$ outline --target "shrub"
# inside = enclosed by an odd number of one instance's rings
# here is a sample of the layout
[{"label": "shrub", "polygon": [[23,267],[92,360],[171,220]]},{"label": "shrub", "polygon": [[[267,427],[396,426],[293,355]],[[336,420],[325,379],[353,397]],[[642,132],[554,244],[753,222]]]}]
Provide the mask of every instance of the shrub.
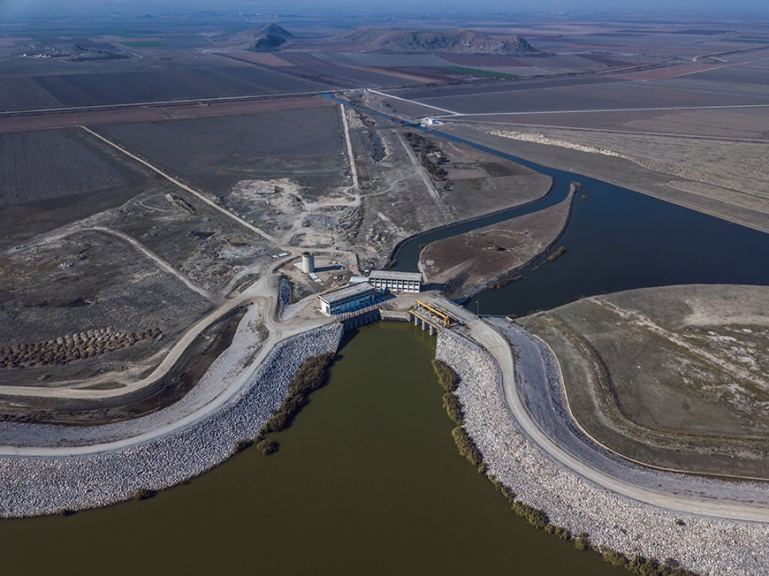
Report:
[{"label": "shrub", "polygon": [[528,521],[533,526],[538,529],[545,529],[550,526],[548,517],[543,511],[532,507],[520,501],[515,501],[511,509],[517,514]]},{"label": "shrub", "polygon": [[235,445],[234,450],[236,454],[244,450],[253,445],[253,439],[240,439]]},{"label": "shrub", "polygon": [[140,488],[135,490],[132,495],[134,499],[139,500],[145,500],[154,497],[157,493],[157,491],[145,488]]},{"label": "shrub", "polygon": [[438,379],[439,384],[448,392],[454,392],[458,386],[459,378],[452,368],[440,360],[433,358],[432,363],[433,367]]},{"label": "shrub", "polygon": [[443,406],[450,418],[457,424],[461,425],[463,421],[461,406],[455,394],[450,392],[448,392],[443,395]]},{"label": "shrub", "polygon": [[279,443],[273,440],[265,438],[263,438],[257,441],[256,446],[263,454],[264,456],[268,456],[278,451],[279,447]]},{"label": "shrub", "polygon": [[289,383],[287,395],[280,406],[263,427],[262,433],[277,432],[289,427],[294,418],[307,402],[307,397],[313,391],[323,386],[326,381],[328,368],[335,358],[335,353],[325,353],[308,359],[299,368],[293,380]]},{"label": "shrub", "polygon": [[452,435],[459,451],[462,456],[466,458],[469,462],[475,466],[481,466],[482,462],[482,458],[470,437],[462,427],[457,427],[452,430]]},{"label": "shrub", "polygon": [[567,252],[566,248],[562,246],[549,256],[548,255],[547,261],[551,262],[554,261]]},{"label": "shrub", "polygon": [[628,562],[624,555],[618,552],[611,550],[603,552],[602,556],[604,561],[616,567],[624,567]]},{"label": "shrub", "polygon": [[591,546],[587,533],[582,532],[577,535],[574,541],[575,549],[582,551],[590,550]]}]

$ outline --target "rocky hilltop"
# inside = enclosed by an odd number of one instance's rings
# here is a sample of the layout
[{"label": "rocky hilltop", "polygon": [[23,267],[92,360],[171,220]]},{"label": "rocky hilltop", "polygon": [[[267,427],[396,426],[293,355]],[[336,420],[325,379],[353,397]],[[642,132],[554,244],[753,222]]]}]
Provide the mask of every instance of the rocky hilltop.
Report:
[{"label": "rocky hilltop", "polygon": [[531,56],[540,56],[546,54],[533,47],[521,36],[492,36],[467,29],[441,32],[378,28],[368,27],[334,36],[334,41],[340,43],[364,43],[366,51],[398,52],[405,53],[436,53],[481,54]]},{"label": "rocky hilltop", "polygon": [[267,26],[250,31],[251,38],[245,49],[249,51],[258,52],[266,52],[278,50],[280,46],[284,44],[293,34],[275,23]]}]

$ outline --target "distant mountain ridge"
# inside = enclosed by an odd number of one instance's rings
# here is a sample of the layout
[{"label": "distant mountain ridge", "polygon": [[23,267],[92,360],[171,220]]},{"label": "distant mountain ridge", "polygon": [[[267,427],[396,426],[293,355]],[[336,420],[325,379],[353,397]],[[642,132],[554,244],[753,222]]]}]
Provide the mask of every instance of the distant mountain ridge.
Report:
[{"label": "distant mountain ridge", "polygon": [[432,31],[421,31],[367,27],[335,36],[332,40],[339,43],[366,43],[366,51],[400,52],[405,53],[431,53],[482,54],[527,56],[546,55],[533,47],[522,36],[492,36],[466,29],[440,32]]},{"label": "distant mountain ridge", "polygon": [[271,24],[267,26],[249,31],[251,38],[244,50],[256,52],[268,52],[278,50],[293,34],[276,24]]}]

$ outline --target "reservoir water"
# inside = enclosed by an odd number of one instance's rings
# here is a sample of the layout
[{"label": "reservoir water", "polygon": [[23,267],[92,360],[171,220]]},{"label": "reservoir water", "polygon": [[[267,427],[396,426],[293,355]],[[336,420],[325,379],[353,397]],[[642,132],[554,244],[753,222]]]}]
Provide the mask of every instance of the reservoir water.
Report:
[{"label": "reservoir water", "polygon": [[458,454],[450,434],[452,425],[441,406],[442,391],[430,367],[436,339],[406,323],[379,323],[362,328],[353,338],[347,337],[326,387],[315,393],[292,427],[273,437],[281,443],[280,451],[267,458],[252,447],[209,473],[149,499],[66,516],[0,521],[0,552],[8,574],[296,574],[300,575],[501,574],[599,576],[625,573],[602,562],[595,554],[575,551],[573,544],[536,530],[510,511],[505,499]]}]

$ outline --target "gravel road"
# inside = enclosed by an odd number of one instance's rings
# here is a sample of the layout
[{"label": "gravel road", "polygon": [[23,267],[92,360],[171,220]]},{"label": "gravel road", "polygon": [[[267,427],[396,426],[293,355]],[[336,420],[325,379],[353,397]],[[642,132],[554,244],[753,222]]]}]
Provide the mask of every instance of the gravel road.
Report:
[{"label": "gravel road", "polygon": [[[719,519],[683,512],[675,512],[647,504],[597,485],[546,452],[525,433],[511,411],[509,392],[505,390],[507,376],[496,358],[500,353],[492,337],[474,321],[468,328],[473,338],[480,334],[484,348],[451,331],[442,331],[438,341],[437,357],[451,366],[460,376],[459,397],[465,411],[466,427],[488,464],[489,472],[514,491],[522,501],[546,512],[552,523],[567,528],[573,533],[586,532],[595,546],[617,550],[630,557],[639,555],[682,566],[703,574],[719,574],[752,575],[769,573],[769,550],[766,546],[769,528],[766,524]],[[536,340],[513,326],[508,330],[506,319],[492,322],[516,341],[516,370],[525,386],[553,374],[554,367],[544,360]],[[539,416],[557,405],[547,399],[548,391],[523,397]],[[553,436],[548,432],[549,443],[560,442],[562,430]],[[588,466],[581,471],[590,473]]]},{"label": "gravel road", "polygon": [[[62,447],[47,450],[56,456],[0,456],[0,517],[16,517],[55,513],[62,509],[77,510],[102,506],[128,499],[139,489],[161,490],[201,474],[229,458],[238,441],[255,436],[269,417],[272,411],[279,406],[298,367],[309,357],[337,350],[342,334],[342,325],[334,324],[285,339],[276,344],[255,371],[251,372],[247,383],[218,409],[168,433],[139,443],[130,438],[125,447],[105,449],[103,445],[87,448],[88,454],[71,455],[78,450]],[[100,427],[102,435],[109,434],[109,427],[120,428],[122,423]],[[215,364],[210,369],[222,369],[222,364]]]}]

